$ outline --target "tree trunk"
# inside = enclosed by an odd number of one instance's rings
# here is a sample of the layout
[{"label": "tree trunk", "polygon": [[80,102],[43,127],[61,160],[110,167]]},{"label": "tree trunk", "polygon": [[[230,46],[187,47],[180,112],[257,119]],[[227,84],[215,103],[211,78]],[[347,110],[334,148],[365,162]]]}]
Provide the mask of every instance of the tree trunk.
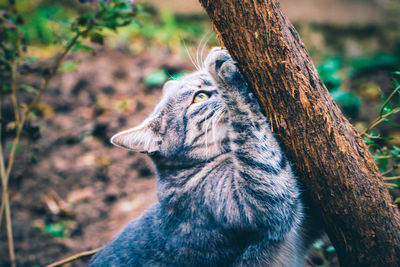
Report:
[{"label": "tree trunk", "polygon": [[271,124],[294,167],[297,175],[304,186],[306,196],[310,199],[312,208],[318,213],[335,248],[342,266],[400,266],[400,215],[390,196],[379,171],[365,143],[355,129],[344,117],[321,80],[296,30],[282,13],[276,0],[199,0],[208,13],[222,41],[238,64],[241,71],[257,96]]}]

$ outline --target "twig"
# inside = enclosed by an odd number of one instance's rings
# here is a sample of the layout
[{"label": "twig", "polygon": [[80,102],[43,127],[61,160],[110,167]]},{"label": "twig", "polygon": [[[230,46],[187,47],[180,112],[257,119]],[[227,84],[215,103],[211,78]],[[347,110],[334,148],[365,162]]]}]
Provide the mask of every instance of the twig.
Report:
[{"label": "twig", "polygon": [[394,96],[396,92],[400,90],[400,86],[397,87],[393,90],[389,96],[383,104],[383,105],[380,111],[380,116],[382,116],[384,111],[384,109],[393,97]]},{"label": "twig", "polygon": [[[20,119],[19,116],[19,110],[16,93],[17,89],[17,63],[16,58],[17,54],[14,50],[13,61],[12,59],[11,70],[11,98],[13,106],[16,124],[18,124]],[[19,38],[18,37],[15,45],[17,48],[13,49],[18,51],[18,40]]]},{"label": "twig", "polygon": [[6,227],[8,244],[10,259],[11,266],[14,267],[16,266],[15,258],[14,245],[12,231],[11,215],[9,203],[8,185],[8,181],[5,169],[4,160],[4,156],[2,148],[2,137],[1,133],[2,125],[2,114],[1,110],[2,104],[0,99],[0,159],[1,163],[0,164],[1,182],[3,190],[2,191],[2,199],[0,209],[0,227],[1,225],[3,212],[5,209]]},{"label": "twig", "polygon": [[363,136],[367,134],[371,129],[375,127],[387,118],[392,115],[398,112],[400,112],[400,107],[398,107],[383,115],[381,115],[370,124],[361,134],[361,136]]},{"label": "twig", "polygon": [[400,179],[400,176],[386,177],[385,176],[382,178],[386,181],[392,180],[396,180]]},{"label": "twig", "polygon": [[[0,149],[1,173],[1,180],[3,189],[2,198],[0,209],[0,225],[1,227],[2,214],[5,212],[7,235],[10,259],[12,267],[16,267],[15,260],[14,245],[12,231],[12,226],[11,213],[9,204],[8,183],[11,171],[14,163],[16,150],[18,145],[24,124],[29,115],[29,113],[37,104],[42,94],[47,90],[49,82],[56,74],[63,60],[79,38],[89,32],[92,28],[94,24],[90,24],[84,31],[79,31],[69,43],[61,55],[56,60],[55,65],[51,68],[49,76],[45,77],[39,90],[32,101],[25,109],[21,117],[19,116],[17,99],[16,98],[16,92],[17,88],[16,83],[17,76],[16,75],[17,68],[15,58],[12,64],[12,94],[11,94],[15,115],[16,125],[17,127],[16,134],[13,140],[6,171],[5,168],[5,160],[2,149],[2,144],[0,141],[1,151]],[[0,140],[1,142],[1,135]]]},{"label": "twig", "polygon": [[394,188],[398,186],[397,184],[391,183],[386,183],[384,184],[388,187],[393,187]]},{"label": "twig", "polygon": [[16,261],[14,249],[13,235],[12,232],[12,224],[10,207],[9,202],[9,198],[8,193],[5,197],[5,213],[6,217],[7,235],[8,243],[11,266],[11,267],[15,267],[16,265]]},{"label": "twig", "polygon": [[0,209],[0,227],[1,229],[2,222],[2,218],[4,207],[6,201],[2,199],[6,196],[5,191],[5,190],[7,187],[4,182],[5,180],[5,173],[4,156],[2,146],[2,101],[0,98],[0,169],[1,181],[3,190],[2,195],[3,193],[2,198]]},{"label": "twig", "polygon": [[386,155],[376,156],[375,159],[388,159],[397,158],[397,156],[390,154],[388,155]]},{"label": "twig", "polygon": [[90,256],[97,253],[98,251],[102,249],[102,247],[98,248],[91,250],[78,253],[66,258],[50,264],[45,267],[54,267],[62,265],[76,260],[80,258]]},{"label": "twig", "polygon": [[397,169],[400,165],[400,164],[395,164],[397,165],[394,165],[391,169],[387,170],[384,172],[382,172],[383,177],[384,176]]},{"label": "twig", "polygon": [[375,127],[383,121],[388,117],[400,111],[400,110],[399,106],[392,110],[387,113],[383,114],[385,108],[396,93],[397,92],[400,90],[400,86],[396,87],[385,101],[380,111],[380,115],[364,130],[362,131],[361,136],[365,136],[371,129]]}]

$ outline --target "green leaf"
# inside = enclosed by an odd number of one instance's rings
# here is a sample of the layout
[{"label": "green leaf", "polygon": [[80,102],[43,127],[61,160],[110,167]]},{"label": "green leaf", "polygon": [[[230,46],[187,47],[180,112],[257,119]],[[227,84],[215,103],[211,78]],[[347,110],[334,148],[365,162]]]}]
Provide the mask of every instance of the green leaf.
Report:
[{"label": "green leaf", "polygon": [[66,61],[60,66],[58,71],[61,72],[76,72],[76,69],[79,64],[79,62],[71,60],[67,61]]},{"label": "green leaf", "polygon": [[11,86],[8,82],[6,85],[6,83],[2,85],[1,86],[1,91],[6,92],[12,91],[11,90]]},{"label": "green leaf", "polygon": [[359,112],[361,104],[361,102],[360,98],[353,93],[352,92],[348,92],[341,90],[336,90],[332,92],[331,92],[334,99],[339,105],[344,114],[352,118],[356,118]]},{"label": "green leaf", "polygon": [[[19,153],[21,151],[22,147],[22,145],[18,142],[15,149],[15,153]],[[7,147],[7,151],[10,153],[13,146],[13,143],[9,143]]]},{"label": "green leaf", "polygon": [[313,242],[312,246],[317,249],[321,249],[323,247],[324,243],[324,242],[320,240],[315,240],[317,241]]},{"label": "green leaf", "polygon": [[392,111],[393,109],[390,104],[389,102],[382,110],[382,114],[385,114]]},{"label": "green leaf", "polygon": [[400,86],[400,84],[397,79],[393,78],[392,81],[395,88],[396,88]]},{"label": "green leaf", "polygon": [[328,89],[330,92],[339,88],[341,84],[341,80],[337,72],[342,66],[342,59],[339,57],[332,57],[325,61],[321,64],[317,66],[317,69],[320,76],[322,80]]},{"label": "green leaf", "polygon": [[22,84],[18,86],[20,87],[19,88],[29,93],[36,93],[38,89],[26,84]]},{"label": "green leaf", "polygon": [[83,44],[79,41],[77,41],[74,46],[73,46],[71,50],[74,52],[79,51],[87,53],[93,53],[96,51],[91,47]]},{"label": "green leaf", "polygon": [[138,20],[134,19],[133,18],[132,22],[135,26],[140,27],[141,27],[141,25]]},{"label": "green leaf", "polygon": [[40,59],[37,57],[26,57],[28,58],[24,58],[22,59],[24,63],[33,63],[38,61]]},{"label": "green leaf", "polygon": [[387,169],[388,161],[389,163],[388,159],[379,159],[379,163],[378,165],[381,172],[383,172]]},{"label": "green leaf", "polygon": [[166,71],[162,69],[158,69],[160,70],[156,70],[148,74],[144,79],[144,84],[148,87],[158,86],[164,83],[168,79],[168,75]]},{"label": "green leaf", "polygon": [[365,71],[383,68],[389,68],[393,69],[397,67],[399,63],[399,59],[394,55],[385,53],[379,53],[374,56],[370,58],[357,58],[353,59],[352,63],[353,67],[356,71]]},{"label": "green leaf", "polygon": [[68,234],[66,225],[63,223],[55,223],[53,224],[46,224],[43,230],[42,228],[42,232],[43,231],[54,236],[55,237],[60,238],[64,238],[69,237],[69,234]]},{"label": "green leaf", "polygon": [[97,32],[94,32],[90,34],[90,38],[91,42],[96,43],[102,45],[104,44],[104,36],[101,34]]},{"label": "green leaf", "polygon": [[326,252],[330,253],[335,252],[335,249],[332,245],[326,248]]},{"label": "green leaf", "polygon": [[321,78],[325,84],[329,91],[331,91],[335,90],[339,88],[341,84],[341,80],[337,73],[330,73],[329,74],[323,75],[322,74]]},{"label": "green leaf", "polygon": [[334,57],[333,57],[326,60],[321,64],[317,67],[318,71],[325,72],[334,72],[340,69],[342,65],[342,59],[338,56]]}]

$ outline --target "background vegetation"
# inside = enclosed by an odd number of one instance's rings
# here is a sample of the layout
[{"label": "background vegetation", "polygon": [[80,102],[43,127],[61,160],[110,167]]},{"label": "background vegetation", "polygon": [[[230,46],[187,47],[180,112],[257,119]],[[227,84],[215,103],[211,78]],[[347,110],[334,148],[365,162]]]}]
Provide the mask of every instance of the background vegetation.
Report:
[{"label": "background vegetation", "polygon": [[[0,0],[0,123],[1,135],[0,164],[2,183],[0,218],[0,265],[41,266],[76,252],[100,247],[130,220],[138,215],[155,200],[153,170],[147,158],[111,147],[108,140],[117,131],[137,124],[149,113],[160,95],[160,87],[165,81],[193,70],[205,55],[208,46],[219,45],[207,17],[201,10],[196,1],[172,1],[168,7],[162,7],[163,2],[139,3],[127,0],[94,1],[58,1]],[[397,114],[400,110],[400,40],[399,23],[400,3],[396,1],[365,1],[360,6],[360,13],[372,5],[381,16],[367,13],[364,18],[353,21],[341,13],[326,16],[338,19],[324,20],[317,16],[311,21],[290,9],[290,0],[282,1],[307,47],[325,84],[344,113],[362,134],[375,158],[396,203],[400,203],[400,118]],[[327,239],[322,239],[314,244],[315,249],[310,252],[308,266],[337,266],[334,250]],[[340,1],[326,0],[334,8],[344,4]],[[84,267],[87,258],[71,264]],[[351,8],[360,1],[352,0],[347,5]],[[316,3],[314,13],[323,12]],[[180,4],[184,5],[189,12],[183,12]]]}]

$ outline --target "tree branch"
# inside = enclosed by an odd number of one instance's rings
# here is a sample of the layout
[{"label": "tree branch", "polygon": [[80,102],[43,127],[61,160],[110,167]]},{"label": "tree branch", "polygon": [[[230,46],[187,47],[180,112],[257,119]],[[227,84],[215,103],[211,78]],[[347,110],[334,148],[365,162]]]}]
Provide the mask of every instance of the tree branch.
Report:
[{"label": "tree branch", "polygon": [[400,266],[400,214],[392,200],[373,158],[364,142],[353,126],[344,117],[321,80],[296,30],[282,13],[276,0],[199,0],[209,15],[221,40],[238,64],[239,68],[257,97],[270,122],[272,130],[277,133],[282,145],[293,165],[299,178],[305,189],[305,195],[312,210],[318,213],[335,248],[342,266]]}]

